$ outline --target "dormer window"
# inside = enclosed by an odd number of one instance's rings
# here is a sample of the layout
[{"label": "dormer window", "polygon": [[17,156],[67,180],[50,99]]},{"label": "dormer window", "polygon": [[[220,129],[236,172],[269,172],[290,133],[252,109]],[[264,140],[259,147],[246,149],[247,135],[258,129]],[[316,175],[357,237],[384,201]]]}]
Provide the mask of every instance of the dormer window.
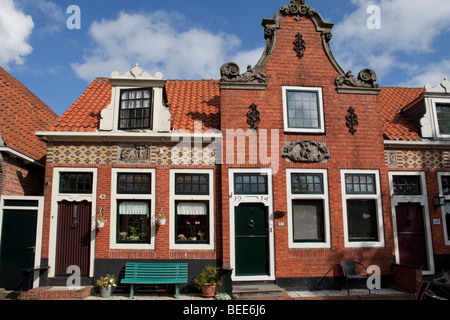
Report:
[{"label": "dormer window", "polygon": [[438,125],[438,136],[444,135],[449,136],[450,136],[450,104],[437,103],[435,104],[436,108],[436,114]]},{"label": "dormer window", "polygon": [[404,111],[406,115],[421,125],[421,134],[422,138],[446,140],[450,139],[450,83],[446,78],[440,85],[431,88],[431,85],[426,85],[423,98],[411,105],[406,107]]},{"label": "dormer window", "polygon": [[151,129],[152,125],[152,113],[151,109],[152,103],[152,88],[146,88],[142,89],[136,90],[133,89],[121,90],[119,117],[119,129]]},{"label": "dormer window", "polygon": [[113,71],[109,80],[111,84],[111,101],[109,105],[101,111],[101,117],[99,127],[99,131],[128,131],[137,130],[143,132],[151,133],[171,132],[171,126],[170,120],[171,116],[167,101],[165,94],[165,81],[162,74],[158,72],[153,76],[147,73],[136,64],[136,67],[121,76],[117,71]]}]

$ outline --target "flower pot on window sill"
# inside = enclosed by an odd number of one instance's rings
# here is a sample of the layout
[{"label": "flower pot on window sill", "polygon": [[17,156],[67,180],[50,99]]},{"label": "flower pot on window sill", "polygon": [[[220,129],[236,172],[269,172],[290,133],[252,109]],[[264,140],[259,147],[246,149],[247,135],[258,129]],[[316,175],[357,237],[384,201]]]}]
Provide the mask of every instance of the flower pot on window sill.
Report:
[{"label": "flower pot on window sill", "polygon": [[157,221],[158,225],[165,225],[166,221],[166,219],[158,219]]},{"label": "flower pot on window sill", "polygon": [[97,221],[97,227],[102,228],[104,227],[105,222],[101,222]]}]

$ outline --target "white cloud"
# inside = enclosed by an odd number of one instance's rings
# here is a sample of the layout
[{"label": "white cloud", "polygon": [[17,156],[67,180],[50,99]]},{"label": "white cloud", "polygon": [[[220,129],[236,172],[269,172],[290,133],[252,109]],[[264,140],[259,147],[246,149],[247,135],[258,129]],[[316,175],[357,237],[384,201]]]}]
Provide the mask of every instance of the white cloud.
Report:
[{"label": "white cloud", "polygon": [[0,65],[7,66],[12,62],[20,65],[24,63],[24,57],[30,54],[33,49],[29,43],[27,42],[34,26],[31,16],[25,14],[16,7],[12,0],[0,0]]},{"label": "white cloud", "polygon": [[167,79],[186,79],[219,78],[220,66],[227,61],[232,61],[236,58],[246,66],[250,64],[255,64],[262,53],[262,49],[249,51],[240,51],[241,40],[233,35],[222,33],[213,33],[198,27],[189,25],[181,15],[160,11],[151,13],[129,13],[121,12],[115,20],[104,20],[92,23],[89,33],[92,43],[92,48],[88,49],[81,63],[72,63],[72,69],[83,79],[90,81],[97,76],[110,76],[111,72],[116,70],[123,73],[132,68],[136,62],[140,62],[141,67],[151,74],[162,72]]},{"label": "white cloud", "polygon": [[416,76],[414,76],[410,79],[399,84],[399,86],[408,87],[423,87],[427,84],[433,85],[433,87],[441,83],[445,78],[449,79],[450,75],[450,59],[445,59],[437,63],[427,64],[419,68],[420,72],[418,72]]},{"label": "white cloud", "polygon": [[[433,46],[441,34],[450,29],[450,1],[442,0],[393,0],[379,0],[371,2],[364,0],[351,0],[352,4],[356,6],[355,10],[338,23],[333,30],[332,48],[337,59],[345,70],[353,69],[354,73],[365,67],[369,67],[375,70],[379,76],[389,73],[392,68],[402,66],[406,70],[414,65],[408,66],[405,58],[416,58],[422,55],[426,58],[427,54],[433,53],[435,49]],[[370,30],[367,26],[367,21],[371,14],[366,13],[368,6],[373,4],[378,5],[381,10],[381,29]]]}]

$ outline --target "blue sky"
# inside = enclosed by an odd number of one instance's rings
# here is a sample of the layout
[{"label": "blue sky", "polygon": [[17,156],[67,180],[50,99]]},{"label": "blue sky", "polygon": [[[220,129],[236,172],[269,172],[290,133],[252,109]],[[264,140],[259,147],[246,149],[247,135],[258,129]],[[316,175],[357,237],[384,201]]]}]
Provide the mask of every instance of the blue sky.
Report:
[{"label": "blue sky", "polygon": [[[261,20],[265,18],[272,18],[278,9],[287,4],[290,0],[171,0],[89,0],[0,0],[0,65],[25,85],[60,115],[77,99],[96,76],[110,76],[112,71],[127,72],[139,61],[142,68],[152,74],[162,72],[166,79],[185,79],[220,78],[219,70],[222,63],[235,60],[244,70],[248,64],[254,65],[260,58],[265,42]],[[345,71],[352,70],[355,75],[363,68],[368,67],[376,71],[380,85],[422,87],[428,83],[436,85],[450,75],[450,0],[382,0],[306,0],[307,4],[319,11],[326,22],[335,23],[331,45],[335,57]],[[67,13],[67,7],[77,5],[80,9],[80,29],[69,29],[66,24],[73,12]],[[369,5],[377,5],[380,10],[380,28],[373,29],[367,28],[367,20],[372,17],[373,11],[367,12]]]}]

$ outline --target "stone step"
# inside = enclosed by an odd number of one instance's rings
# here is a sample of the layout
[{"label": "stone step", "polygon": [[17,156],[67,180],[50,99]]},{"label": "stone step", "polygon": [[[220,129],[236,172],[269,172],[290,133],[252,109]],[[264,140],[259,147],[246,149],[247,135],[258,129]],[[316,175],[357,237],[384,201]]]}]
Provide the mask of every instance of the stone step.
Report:
[{"label": "stone step", "polygon": [[233,285],[233,294],[236,295],[240,299],[248,299],[269,298],[283,297],[283,290],[278,286],[274,284],[253,284],[249,285]]}]

